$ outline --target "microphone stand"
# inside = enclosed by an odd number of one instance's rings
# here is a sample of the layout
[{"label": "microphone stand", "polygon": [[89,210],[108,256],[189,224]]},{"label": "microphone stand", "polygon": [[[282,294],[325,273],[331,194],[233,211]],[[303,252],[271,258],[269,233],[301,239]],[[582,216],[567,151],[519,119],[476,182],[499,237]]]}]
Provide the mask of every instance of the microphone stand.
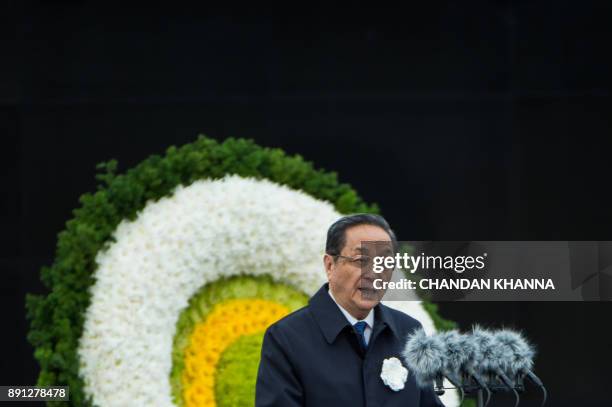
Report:
[{"label": "microphone stand", "polygon": [[445,392],[443,384],[443,379],[446,378],[455,387],[451,387],[461,392],[461,404],[464,399],[466,394],[476,394],[477,400],[477,407],[486,407],[491,399],[491,391],[482,379],[477,376],[467,375],[462,375],[460,379],[449,373],[448,375],[436,377],[434,389],[437,395],[441,395]]},{"label": "microphone stand", "polygon": [[[522,377],[517,378],[516,382],[512,382],[503,372],[490,372],[487,376],[486,382],[477,375],[474,376],[467,374],[457,377],[448,373],[445,375],[438,375],[435,379],[434,391],[439,396],[445,394],[445,388],[443,382],[445,377],[454,387],[450,388],[460,391],[462,403],[466,394],[476,394],[476,407],[486,407],[491,400],[492,392],[511,391],[515,397],[515,407],[520,404],[520,399],[519,392],[523,392],[525,388]],[[544,395],[541,406],[545,405],[547,397],[546,390],[542,382],[533,373],[525,375],[539,387],[540,387]]]},{"label": "microphone stand", "polygon": [[483,407],[485,406],[484,397],[484,392],[482,388],[477,391],[477,397],[476,404],[477,402],[477,407]]}]

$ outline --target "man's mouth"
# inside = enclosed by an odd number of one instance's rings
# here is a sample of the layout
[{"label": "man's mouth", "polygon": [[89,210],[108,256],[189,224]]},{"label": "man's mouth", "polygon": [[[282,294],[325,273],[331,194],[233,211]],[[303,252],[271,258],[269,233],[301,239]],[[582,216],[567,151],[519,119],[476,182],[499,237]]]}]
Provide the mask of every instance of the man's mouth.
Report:
[{"label": "man's mouth", "polygon": [[376,290],[374,287],[370,286],[363,286],[358,288],[358,290],[363,294],[370,294],[376,292]]}]

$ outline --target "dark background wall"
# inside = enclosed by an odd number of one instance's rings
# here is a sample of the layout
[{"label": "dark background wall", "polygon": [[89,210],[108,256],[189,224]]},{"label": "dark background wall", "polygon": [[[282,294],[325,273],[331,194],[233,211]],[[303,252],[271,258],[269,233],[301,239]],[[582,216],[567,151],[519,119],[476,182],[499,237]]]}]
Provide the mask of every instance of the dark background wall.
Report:
[{"label": "dark background wall", "polygon": [[[0,266],[2,270],[0,319],[4,324],[0,362],[0,384],[35,384],[38,369],[25,338],[24,293],[44,291],[38,279],[38,268],[52,261],[56,238],[82,193],[95,189],[94,164],[115,157],[123,170],[170,145],[191,142],[201,133],[221,140],[229,136],[253,138],[258,143],[298,153],[353,185],[369,201],[377,201],[402,240],[440,239],[491,240],[612,240],[610,203],[612,82],[610,52],[612,6],[610,2],[522,1],[441,2],[427,7],[410,3],[403,9],[377,8],[371,2],[339,8],[301,4],[292,10],[220,9],[144,4],[133,9],[83,1],[18,3],[2,16],[3,59],[0,63],[0,131],[3,136],[0,181],[4,191],[1,205]],[[458,320],[464,329],[476,322],[521,327],[539,347],[537,370],[549,386],[552,406],[603,406],[612,403],[608,383],[612,344],[608,327],[612,308],[609,303],[533,303],[441,303],[442,315]]]}]

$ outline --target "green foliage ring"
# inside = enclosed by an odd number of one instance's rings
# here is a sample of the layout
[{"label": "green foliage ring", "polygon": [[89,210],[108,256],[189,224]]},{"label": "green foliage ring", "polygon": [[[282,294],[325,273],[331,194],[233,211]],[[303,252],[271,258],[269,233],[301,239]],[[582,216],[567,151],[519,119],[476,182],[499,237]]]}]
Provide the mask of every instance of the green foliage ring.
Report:
[{"label": "green foliage ring", "polygon": [[[27,317],[30,323],[28,339],[35,349],[34,355],[41,367],[37,382],[39,386],[70,385],[72,404],[79,406],[91,405],[91,401],[84,393],[82,379],[79,375],[78,344],[82,333],[85,312],[90,304],[90,287],[95,283],[96,255],[113,242],[112,233],[123,219],[133,220],[149,201],[156,201],[171,194],[178,185],[188,185],[200,179],[217,179],[229,174],[269,180],[307,193],[317,199],[329,201],[339,213],[378,212],[377,206],[365,203],[349,185],[338,182],[336,173],[316,169],[299,155],[289,156],[279,149],[261,147],[250,140],[230,138],[221,143],[200,135],[195,142],[178,147],[170,146],[164,156],[153,155],[122,174],[117,173],[117,162],[113,160],[98,165],[99,173],[95,178],[100,182],[95,193],[84,193],[79,199],[81,206],[73,210],[73,218],[66,222],[66,228],[59,233],[54,262],[41,269],[41,280],[49,290],[48,294],[38,295],[28,294],[26,298]],[[49,406],[61,406],[62,402],[48,402]]]},{"label": "green foliage ring", "polygon": [[[95,193],[86,193],[79,198],[81,206],[73,211],[73,218],[66,223],[66,228],[59,233],[54,263],[41,269],[41,281],[51,291],[45,295],[26,295],[27,318],[30,322],[28,339],[35,349],[34,354],[40,365],[39,386],[70,385],[72,404],[77,405],[92,405],[83,390],[83,382],[79,374],[78,345],[82,332],[85,312],[90,302],[89,290],[95,281],[95,256],[112,242],[112,233],[123,219],[134,220],[138,212],[143,209],[149,200],[155,201],[171,194],[178,185],[188,185],[200,179],[217,179],[229,174],[266,179],[307,193],[316,198],[332,203],[340,213],[364,212],[378,212],[376,205],[367,205],[348,184],[339,183],[335,173],[316,169],[299,155],[289,156],[279,149],[261,147],[251,140],[230,138],[221,143],[200,135],[195,142],[178,147],[170,146],[164,156],[154,154],[123,174],[117,174],[117,162],[113,160],[97,165],[100,172],[96,177],[100,183]],[[50,402],[50,406],[62,404]]]}]

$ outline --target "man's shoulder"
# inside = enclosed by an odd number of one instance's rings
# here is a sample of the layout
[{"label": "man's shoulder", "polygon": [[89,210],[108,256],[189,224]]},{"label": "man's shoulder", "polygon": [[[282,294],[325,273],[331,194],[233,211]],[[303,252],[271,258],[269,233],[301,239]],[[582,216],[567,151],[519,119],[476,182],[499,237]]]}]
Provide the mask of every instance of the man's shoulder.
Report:
[{"label": "man's shoulder", "polygon": [[293,333],[298,334],[303,331],[304,326],[314,323],[308,309],[308,304],[286,315],[270,325],[265,332],[277,333],[282,332],[284,336]]}]

